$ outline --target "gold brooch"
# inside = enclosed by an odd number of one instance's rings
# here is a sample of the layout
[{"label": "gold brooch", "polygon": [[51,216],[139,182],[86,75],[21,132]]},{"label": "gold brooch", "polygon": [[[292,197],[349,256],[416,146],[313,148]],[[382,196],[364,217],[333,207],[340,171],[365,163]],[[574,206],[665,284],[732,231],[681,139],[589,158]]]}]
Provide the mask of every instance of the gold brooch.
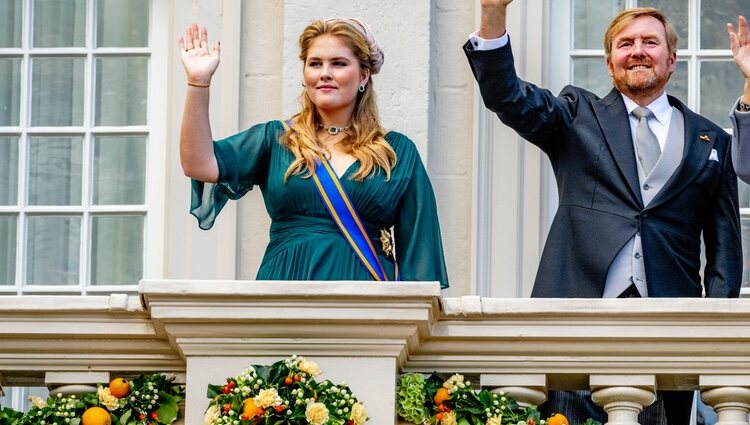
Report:
[{"label": "gold brooch", "polygon": [[393,249],[391,242],[390,232],[386,229],[381,229],[381,234],[380,239],[382,247],[383,252],[389,257],[392,255]]},{"label": "gold brooch", "polygon": [[699,136],[699,139],[703,141],[707,141],[706,142],[710,141],[710,140],[709,136],[708,136],[704,134],[703,134]]}]

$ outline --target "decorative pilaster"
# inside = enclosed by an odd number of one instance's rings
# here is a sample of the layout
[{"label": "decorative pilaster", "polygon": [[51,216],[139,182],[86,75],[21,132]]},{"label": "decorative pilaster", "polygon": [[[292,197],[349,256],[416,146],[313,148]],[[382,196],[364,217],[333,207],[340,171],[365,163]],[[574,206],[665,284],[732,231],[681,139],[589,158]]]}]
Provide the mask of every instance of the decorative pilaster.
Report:
[{"label": "decorative pilaster", "polygon": [[325,373],[323,377],[337,383],[345,380],[362,400],[366,401],[371,423],[380,424],[396,423],[394,406],[396,379],[401,365],[430,333],[439,312],[439,284],[409,282],[372,284],[368,282],[217,282],[141,281],[140,291],[158,334],[165,334],[174,347],[186,359],[186,401],[185,424],[202,424],[204,410],[207,405],[206,384],[219,382],[253,364],[269,364],[297,353],[316,362]]},{"label": "decorative pilaster", "polygon": [[748,414],[750,414],[750,376],[744,375],[725,376],[713,375],[702,375],[699,379],[702,400],[716,411],[718,418],[716,425],[748,425]]},{"label": "decorative pilaster", "polygon": [[652,404],[656,397],[656,380],[654,375],[591,375],[590,382],[592,400],[604,409],[608,416],[608,422],[604,425],[639,425],[638,416],[645,406]]},{"label": "decorative pilaster", "polygon": [[484,388],[491,388],[492,393],[507,393],[523,407],[527,407],[531,405],[539,405],[547,400],[547,384],[546,375],[542,374],[512,374],[506,375],[482,374],[480,378],[480,385]]}]

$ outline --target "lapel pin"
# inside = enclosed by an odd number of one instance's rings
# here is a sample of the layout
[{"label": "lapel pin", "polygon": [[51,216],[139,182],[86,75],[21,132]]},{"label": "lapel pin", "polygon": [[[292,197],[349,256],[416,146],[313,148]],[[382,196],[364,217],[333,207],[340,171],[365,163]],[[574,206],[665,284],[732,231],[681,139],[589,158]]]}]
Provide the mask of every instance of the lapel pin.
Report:
[{"label": "lapel pin", "polygon": [[699,139],[703,141],[709,142],[710,140],[709,136],[703,134],[699,136]]}]

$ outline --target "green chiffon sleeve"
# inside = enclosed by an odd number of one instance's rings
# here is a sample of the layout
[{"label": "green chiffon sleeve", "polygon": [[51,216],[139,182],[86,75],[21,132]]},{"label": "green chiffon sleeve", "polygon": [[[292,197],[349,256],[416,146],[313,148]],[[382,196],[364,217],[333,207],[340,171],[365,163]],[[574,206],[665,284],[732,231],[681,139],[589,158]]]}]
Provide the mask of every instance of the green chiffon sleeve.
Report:
[{"label": "green chiffon sleeve", "polygon": [[214,141],[214,150],[219,170],[218,183],[210,183],[192,180],[191,202],[190,213],[195,216],[201,229],[207,230],[212,227],[218,215],[229,199],[237,200],[249,191],[256,185],[262,185],[268,174],[268,165],[272,145],[277,142],[279,136],[283,130],[280,121],[273,121],[254,126],[242,132],[222,140]]},{"label": "green chiffon sleeve", "polygon": [[394,229],[396,249],[396,255],[403,281],[439,281],[442,289],[448,288],[449,284],[445,263],[435,196],[429,178],[415,148],[411,159],[407,155],[399,157],[399,161],[408,161],[413,158],[412,174],[399,204]]}]

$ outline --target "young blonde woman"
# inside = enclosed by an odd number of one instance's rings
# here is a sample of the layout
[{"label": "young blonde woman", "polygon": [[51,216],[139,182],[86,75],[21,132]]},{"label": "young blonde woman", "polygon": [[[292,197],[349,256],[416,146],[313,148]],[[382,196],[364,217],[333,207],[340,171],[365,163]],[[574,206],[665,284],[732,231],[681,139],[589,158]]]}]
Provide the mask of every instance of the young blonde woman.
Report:
[{"label": "young blonde woman", "polygon": [[[331,19],[312,22],[299,36],[300,58],[304,63],[302,109],[289,120],[262,123],[222,140],[213,141],[208,116],[209,94],[211,79],[219,64],[220,44],[209,49],[206,30],[193,23],[179,41],[183,64],[187,74],[188,88],[181,130],[180,155],[185,174],[193,179],[191,212],[198,220],[200,228],[209,229],[227,200],[237,200],[256,185],[260,188],[271,220],[270,241],[257,275],[258,280],[374,280],[439,281],[444,289],[448,285],[434,195],[429,179],[414,144],[403,134],[385,131],[380,124],[372,78],[381,68],[384,57],[368,26],[357,19]],[[350,212],[354,224],[346,222]],[[343,207],[336,210],[337,198]],[[396,244],[389,237],[391,228]]]}]

